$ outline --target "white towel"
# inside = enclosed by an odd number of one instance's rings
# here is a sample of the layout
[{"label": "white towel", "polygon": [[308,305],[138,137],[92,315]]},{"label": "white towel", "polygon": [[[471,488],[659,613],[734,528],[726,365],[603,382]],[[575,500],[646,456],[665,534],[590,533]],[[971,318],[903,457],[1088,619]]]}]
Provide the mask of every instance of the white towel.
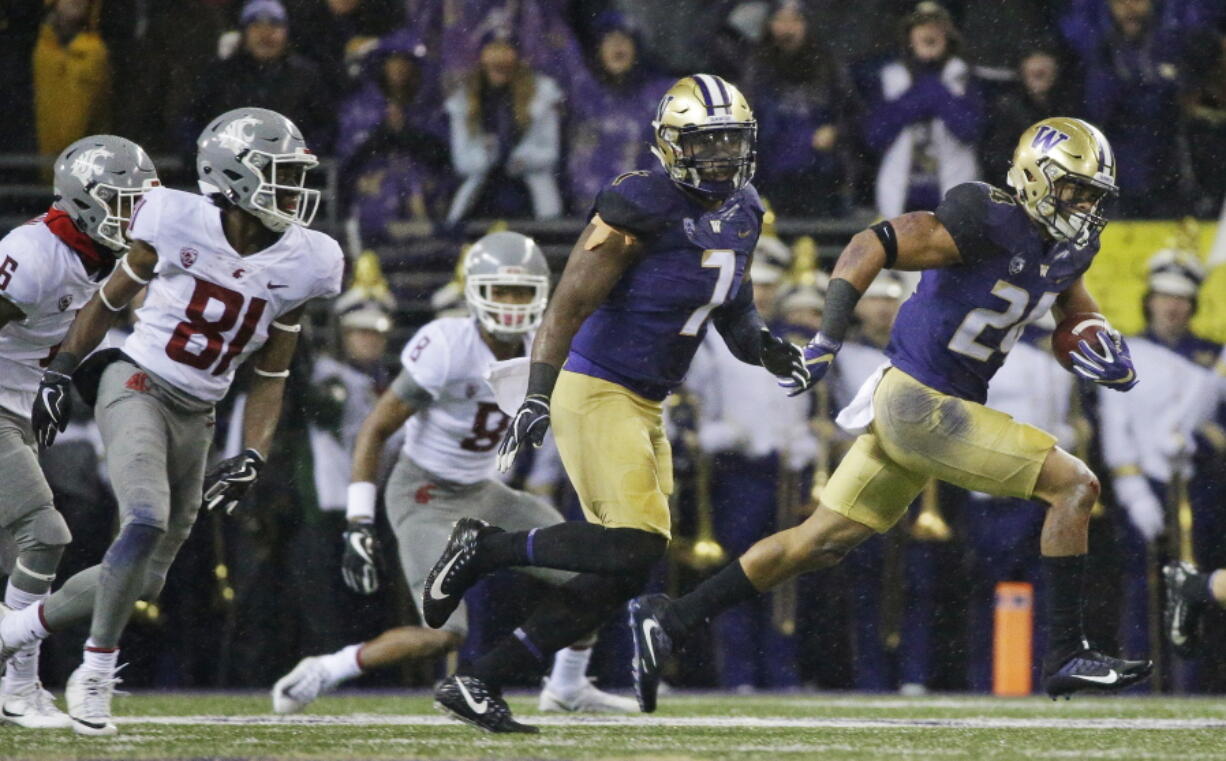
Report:
[{"label": "white towel", "polygon": [[530,365],[530,357],[523,356],[492,363],[485,372],[484,378],[494,394],[497,405],[508,416],[514,417],[525,398],[527,393]]},{"label": "white towel", "polygon": [[885,372],[892,365],[887,360],[875,370],[863,383],[852,400],[837,416],[835,421],[838,426],[852,435],[859,435],[865,433],[875,417],[873,402],[875,391]]}]

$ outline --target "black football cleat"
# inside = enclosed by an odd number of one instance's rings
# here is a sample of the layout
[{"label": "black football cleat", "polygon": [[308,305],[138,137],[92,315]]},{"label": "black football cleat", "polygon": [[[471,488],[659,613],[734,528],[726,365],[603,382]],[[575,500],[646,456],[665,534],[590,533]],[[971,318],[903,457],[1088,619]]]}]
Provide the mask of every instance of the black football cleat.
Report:
[{"label": "black football cleat", "polygon": [[478,552],[478,541],[482,533],[491,530],[488,523],[479,519],[464,517],[457,521],[444,551],[427,576],[422,596],[422,613],[424,621],[429,627],[437,629],[445,623],[461,602],[464,594],[481,576],[476,572],[474,561]]},{"label": "black football cleat", "polygon": [[453,675],[442,681],[435,690],[435,707],[456,719],[492,733],[539,733],[539,727],[519,723],[513,717],[508,705],[498,692],[492,689],[476,677]]},{"label": "black football cleat", "polygon": [[1198,625],[1203,606],[1185,592],[1185,587],[1190,577],[1197,575],[1197,568],[1189,562],[1170,562],[1163,569],[1165,586],[1164,625],[1166,636],[1177,655],[1184,659],[1195,657],[1199,638]]},{"label": "black football cleat", "polygon": [[1075,653],[1056,668],[1047,670],[1044,680],[1044,689],[1053,700],[1062,696],[1068,698],[1075,692],[1092,690],[1114,692],[1123,690],[1146,679],[1152,671],[1152,662],[1148,660],[1126,660],[1108,656],[1092,649],[1084,649]]},{"label": "black football cleat", "polygon": [[669,602],[668,595],[654,594],[634,598],[628,603],[629,617],[629,626],[633,636],[634,652],[632,666],[634,687],[641,711],[648,713],[655,712],[662,665],[672,650],[672,640],[663,627],[659,615]]}]

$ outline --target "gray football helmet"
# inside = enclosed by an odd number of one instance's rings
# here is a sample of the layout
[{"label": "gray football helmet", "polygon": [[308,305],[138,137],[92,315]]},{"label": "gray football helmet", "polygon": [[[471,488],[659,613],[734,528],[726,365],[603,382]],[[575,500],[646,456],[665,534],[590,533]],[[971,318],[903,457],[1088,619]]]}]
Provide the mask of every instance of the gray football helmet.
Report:
[{"label": "gray football helmet", "polygon": [[116,252],[124,252],[129,245],[125,238],[126,227],[131,218],[133,209],[146,190],[160,184],[155,168],[150,158],[140,146],[122,137],[111,135],[93,135],[75,141],[60,154],[54,165],[53,191],[56,197],[55,206],[69,215],[77,227],[98,243]]},{"label": "gray football helmet", "polygon": [[256,216],[271,230],[281,233],[294,223],[309,227],[319,207],[320,192],[305,187],[306,172],[318,165],[318,159],[307,147],[300,131],[288,118],[269,109],[246,107],[229,111],[212,120],[198,139],[197,169],[200,188],[204,194],[220,193],[238,207]]},{"label": "gray football helmet", "polygon": [[[465,287],[464,292],[470,311],[484,328],[499,339],[512,338],[534,329],[539,325],[547,305],[550,282],[550,269],[543,253],[533,240],[519,233],[506,231],[488,234],[473,244],[466,254],[464,269]],[[493,299],[494,286],[514,286],[534,288],[531,300],[524,303],[509,303]]]}]

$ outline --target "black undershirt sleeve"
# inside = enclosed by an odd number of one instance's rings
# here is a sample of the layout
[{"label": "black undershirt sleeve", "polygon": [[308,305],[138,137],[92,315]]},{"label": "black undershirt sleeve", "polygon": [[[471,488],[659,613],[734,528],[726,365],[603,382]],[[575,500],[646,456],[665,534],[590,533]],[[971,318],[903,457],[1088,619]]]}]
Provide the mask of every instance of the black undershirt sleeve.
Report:
[{"label": "black undershirt sleeve", "polygon": [[998,254],[1001,248],[992,238],[990,225],[991,187],[982,183],[965,183],[951,189],[935,212],[937,218],[950,234],[957,246],[963,264],[972,265]]},{"label": "black undershirt sleeve", "polygon": [[757,311],[753,301],[753,286],[749,279],[745,277],[733,300],[716,309],[712,316],[712,322],[733,355],[742,362],[753,365],[761,365],[761,330],[766,327],[765,322]]}]

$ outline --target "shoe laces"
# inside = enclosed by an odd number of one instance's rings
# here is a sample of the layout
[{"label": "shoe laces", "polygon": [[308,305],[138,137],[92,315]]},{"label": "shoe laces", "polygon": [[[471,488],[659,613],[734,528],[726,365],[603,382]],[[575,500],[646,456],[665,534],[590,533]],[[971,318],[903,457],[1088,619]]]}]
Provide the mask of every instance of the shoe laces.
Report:
[{"label": "shoe laces", "polygon": [[56,706],[54,696],[49,691],[44,688],[41,682],[37,681],[32,684],[31,694],[28,699],[39,713],[58,713],[60,709]]},{"label": "shoe laces", "polygon": [[97,672],[90,674],[82,680],[85,695],[84,703],[88,713],[94,715],[102,714],[109,715],[111,698],[115,695],[128,695],[129,693],[115,689],[115,685],[122,683],[123,679],[118,676],[119,672],[129,664],[125,663],[120,665],[108,674],[104,672]]}]

